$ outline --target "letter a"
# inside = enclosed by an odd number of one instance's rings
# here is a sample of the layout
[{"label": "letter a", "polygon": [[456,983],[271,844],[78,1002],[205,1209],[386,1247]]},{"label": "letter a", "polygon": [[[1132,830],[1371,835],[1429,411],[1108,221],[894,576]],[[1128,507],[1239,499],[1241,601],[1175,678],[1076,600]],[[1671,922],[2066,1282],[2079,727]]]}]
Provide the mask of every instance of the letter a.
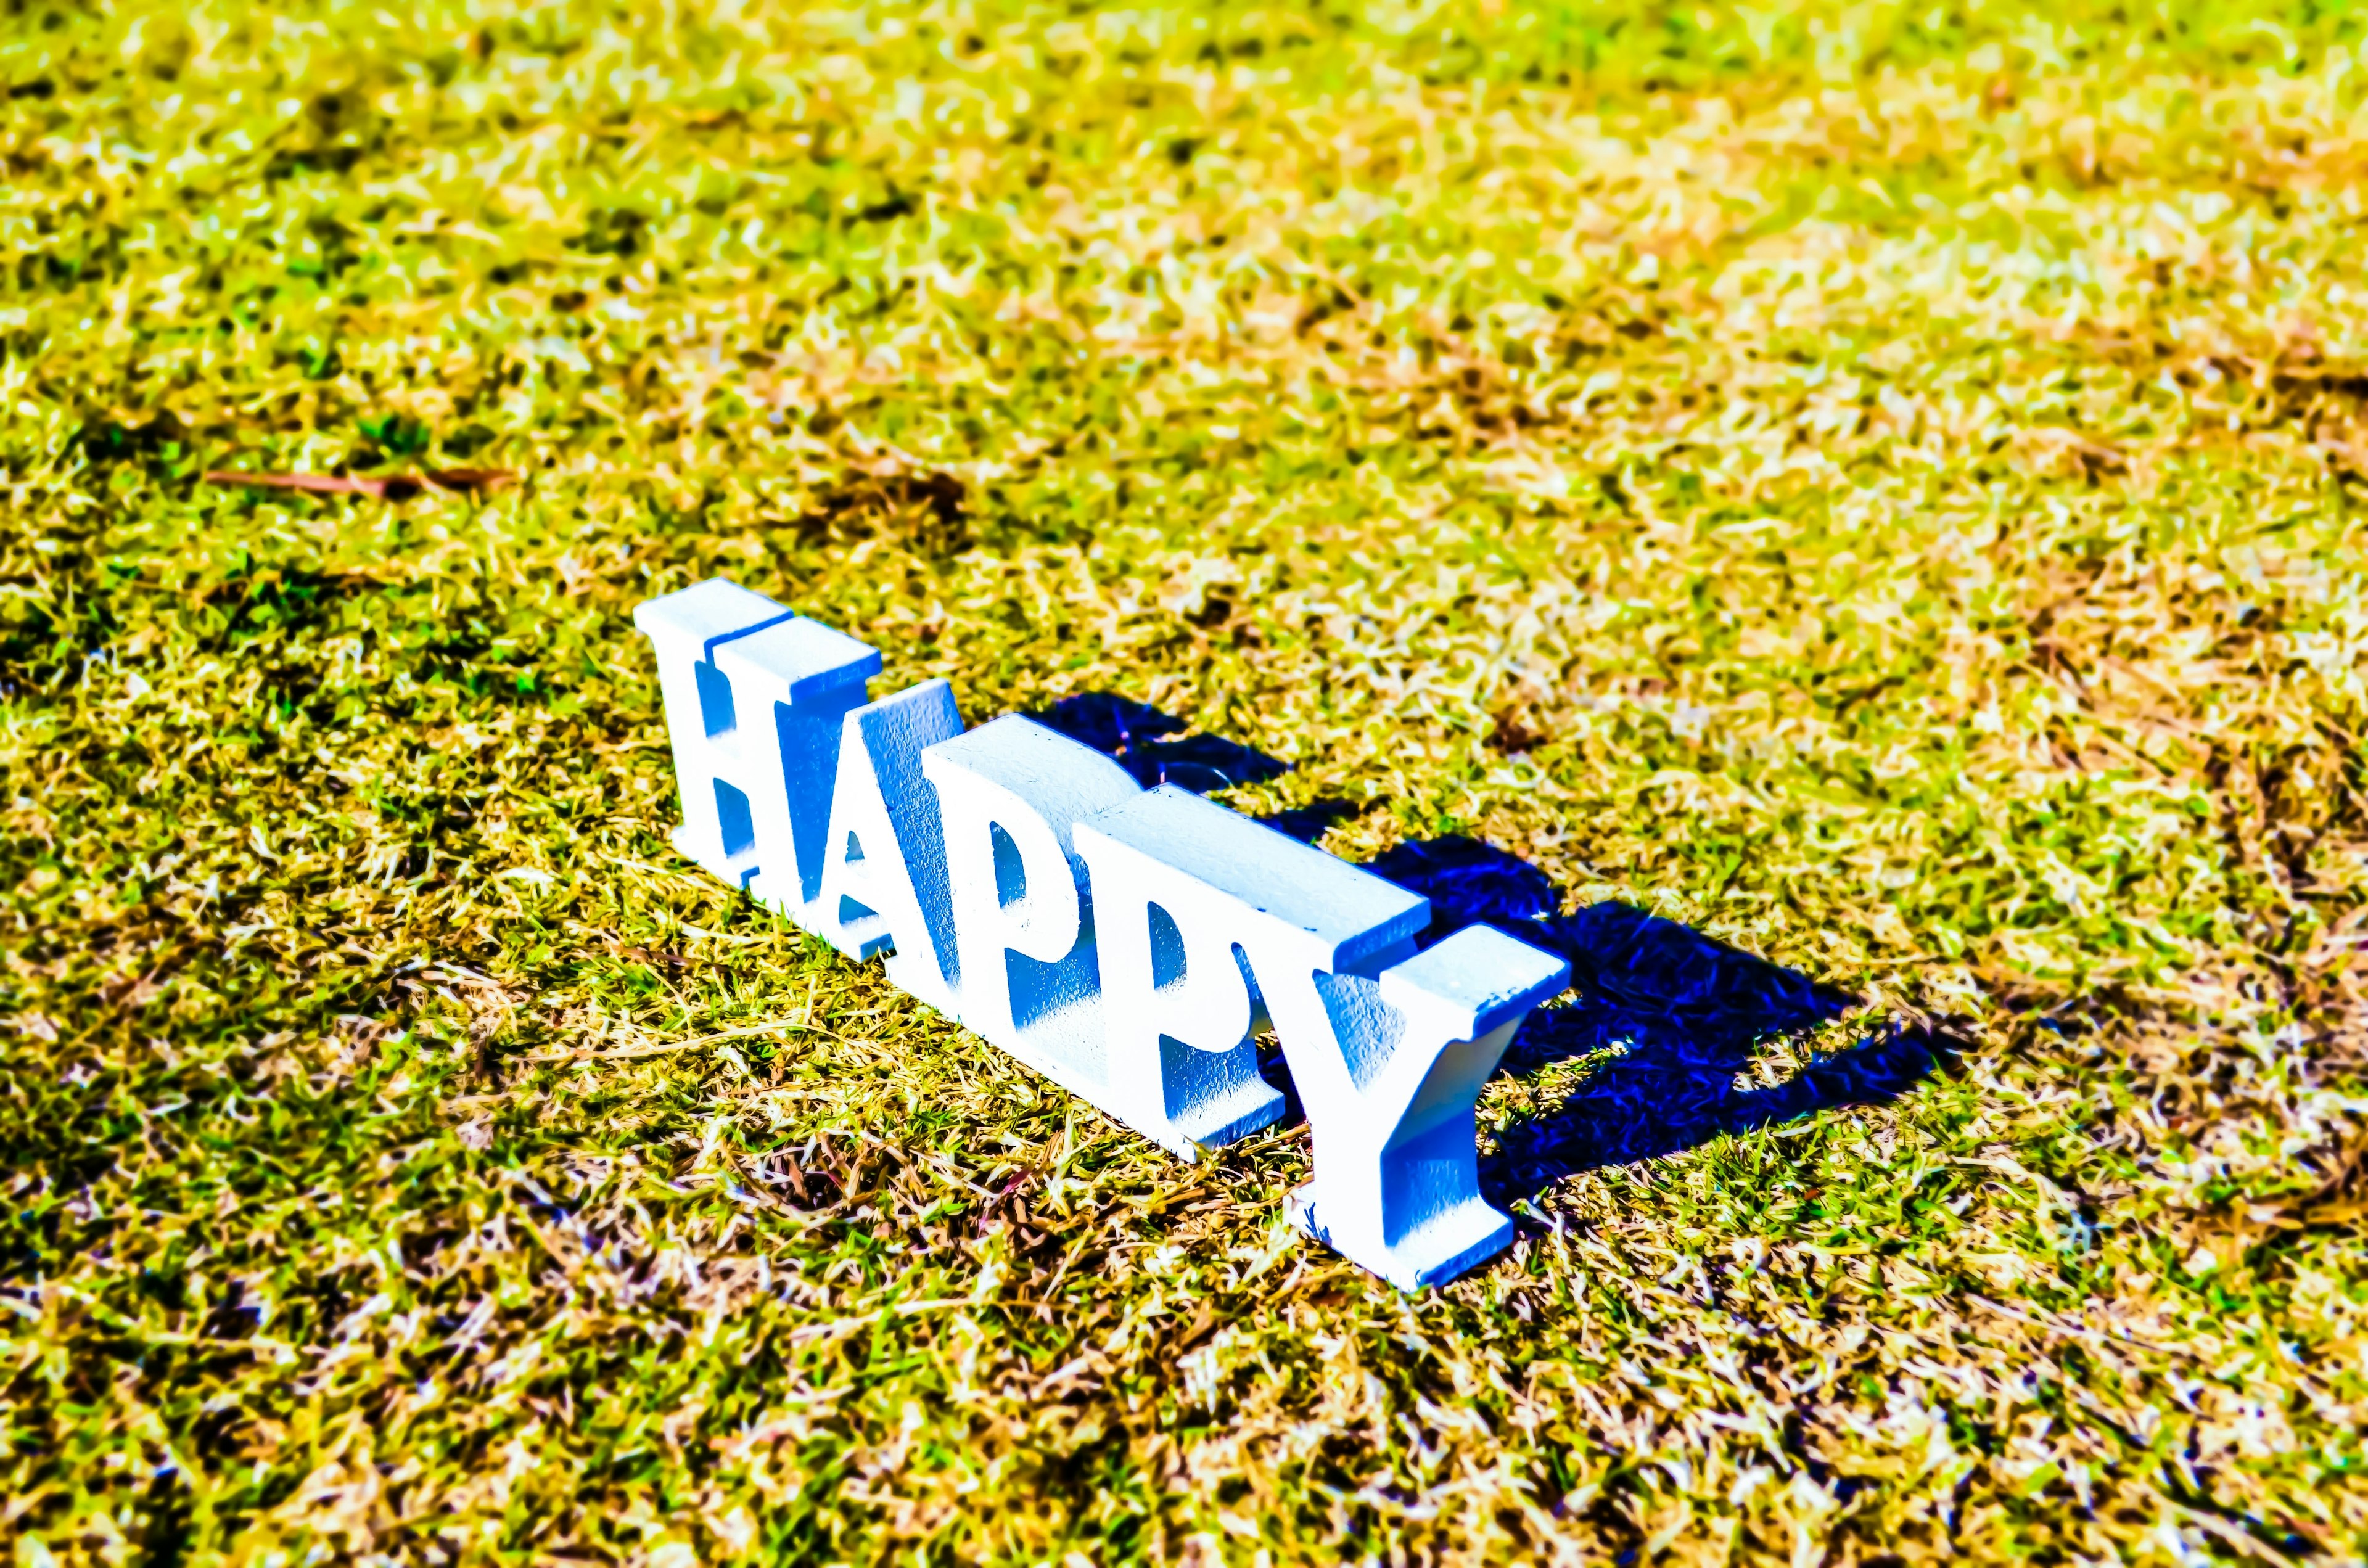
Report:
[{"label": "letter a", "polygon": [[893,948],[884,966],[892,983],[951,1017],[960,1017],[956,997],[959,971],[938,789],[922,771],[922,750],[963,733],[949,684],[942,679],[927,682],[846,714],[815,929],[841,951],[860,960]]}]

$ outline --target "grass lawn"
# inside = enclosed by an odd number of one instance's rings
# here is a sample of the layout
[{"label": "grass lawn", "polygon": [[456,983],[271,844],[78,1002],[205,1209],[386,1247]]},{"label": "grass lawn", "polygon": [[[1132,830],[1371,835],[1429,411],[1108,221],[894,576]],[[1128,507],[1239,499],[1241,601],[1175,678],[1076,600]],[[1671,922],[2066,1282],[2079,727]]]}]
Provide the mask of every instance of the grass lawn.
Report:
[{"label": "grass lawn", "polygon": [[[2368,20],[2342,7],[2174,3],[1235,6],[365,6],[17,2],[0,21],[0,1534],[20,1568],[63,1563],[1354,1561],[2356,1560],[2368,1551]],[[1512,1250],[1444,1290],[1406,1297],[1295,1236],[1281,1203],[1309,1166],[1304,1120],[1181,1165],[677,858],[671,759],[636,602],[722,574],[874,642],[896,687],[945,676],[968,715],[1170,716],[1133,765],[1221,767],[1222,798],[1572,954],[1578,988],[1533,1019],[1481,1102],[1483,1186],[1522,1226]],[[204,480],[209,469],[387,478],[435,467],[512,470],[501,489],[312,495]]]}]

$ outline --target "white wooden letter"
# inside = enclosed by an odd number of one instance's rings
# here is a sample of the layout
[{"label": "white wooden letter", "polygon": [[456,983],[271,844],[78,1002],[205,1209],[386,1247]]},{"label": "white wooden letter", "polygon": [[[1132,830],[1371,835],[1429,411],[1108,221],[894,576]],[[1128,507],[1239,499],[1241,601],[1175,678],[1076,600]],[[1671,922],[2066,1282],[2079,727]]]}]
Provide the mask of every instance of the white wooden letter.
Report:
[{"label": "white wooden letter", "polygon": [[1274,1120],[1284,1098],[1259,1076],[1251,1031],[1266,1020],[1253,976],[1258,952],[1279,940],[1322,949],[1307,961],[1348,966],[1407,952],[1429,918],[1425,900],[1175,786],[1162,786],[1078,823],[1075,840],[1094,878],[1112,1109],[1137,1130],[1189,1160],[1203,1146],[1227,1143]]},{"label": "white wooden letter", "polygon": [[769,599],[717,578],[640,604],[633,619],[655,648],[684,818],[673,835],[678,850],[732,885],[746,887],[759,902],[811,926],[805,908],[819,893],[830,797],[845,714],[866,700],[866,682],[882,668],[880,653],[843,633],[796,615]]},{"label": "white wooden letter", "polygon": [[[1239,1134],[1230,1107],[1252,1108],[1259,1088],[1246,1036],[1254,1001],[1244,967],[1277,1032],[1314,1131],[1315,1179],[1292,1196],[1292,1216],[1311,1235],[1406,1290],[1443,1282],[1503,1247],[1512,1225],[1478,1193],[1474,1101],[1527,1011],[1567,984],[1567,964],[1486,926],[1470,927],[1417,954],[1412,941],[1429,921],[1429,901],[1218,806],[1166,787],[1078,824],[1076,841],[1094,870],[1101,924],[1113,1108],[1167,1145]],[[1154,930],[1171,925],[1181,972],[1163,972]],[[1179,1046],[1219,1054],[1214,1068]]]},{"label": "white wooden letter", "polygon": [[861,960],[891,949],[885,972],[897,986],[951,1017],[958,1017],[959,969],[938,789],[923,773],[922,750],[963,733],[949,683],[928,681],[845,715],[815,929],[842,951]]},{"label": "white wooden letter", "polygon": [[858,958],[887,951],[890,979],[1031,1067],[1187,1158],[1273,1121],[1283,1100],[1258,1074],[1252,1031],[1272,1024],[1312,1123],[1315,1169],[1290,1209],[1306,1233],[1406,1290],[1444,1282],[1505,1245],[1512,1225],[1478,1193],[1474,1101],[1527,1012],[1567,983],[1568,965],[1489,927],[1471,926],[1418,953],[1428,900],[1173,786],[1148,792],[1102,754],[1017,716],[964,733],[948,686],[937,680],[871,704],[865,687],[882,662],[871,648],[724,581],[713,580],[640,605],[634,620],[655,646],[684,816],[673,837],[684,855]]},{"label": "white wooden letter", "polygon": [[1021,1062],[1098,1105],[1107,1098],[1098,955],[1085,868],[1073,855],[1070,827],[1076,819],[1141,792],[1133,778],[1102,754],[1023,718],[1010,715],[926,749],[921,755],[923,772],[937,787],[958,951],[960,1022]]},{"label": "white wooden letter", "polygon": [[1405,1290],[1446,1282],[1501,1249],[1512,1239],[1512,1221],[1484,1200],[1478,1187],[1474,1102],[1527,1012],[1567,986],[1568,963],[1486,926],[1474,926],[1379,971],[1378,978],[1294,968],[1268,983],[1269,1003],[1311,1123],[1315,1144],[1314,1179],[1292,1196],[1291,1217],[1308,1233]]}]

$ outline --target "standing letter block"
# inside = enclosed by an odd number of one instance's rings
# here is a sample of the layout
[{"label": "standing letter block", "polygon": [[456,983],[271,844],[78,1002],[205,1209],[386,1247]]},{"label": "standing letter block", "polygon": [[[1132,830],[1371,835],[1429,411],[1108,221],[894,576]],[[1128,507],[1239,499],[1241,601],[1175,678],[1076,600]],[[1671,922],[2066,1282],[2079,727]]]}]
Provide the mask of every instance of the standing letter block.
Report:
[{"label": "standing letter block", "polygon": [[1110,1109],[1138,1130],[1185,1158],[1247,1134],[1281,1116],[1284,1100],[1258,1074],[1252,1030],[1266,1018],[1255,978],[1293,965],[1330,970],[1376,962],[1407,950],[1429,920],[1428,901],[1174,786],[1162,786],[1079,824],[1076,840],[1094,876],[1110,1068]]},{"label": "standing letter block", "polygon": [[893,949],[884,967],[892,983],[950,1017],[958,1017],[959,968],[938,788],[923,774],[923,750],[961,734],[963,729],[949,684],[939,678],[847,713],[834,790],[817,931],[842,951],[860,960]]},{"label": "standing letter block", "polygon": [[1381,971],[1377,983],[1356,976],[1317,977],[1313,992],[1295,993],[1289,1006],[1310,1036],[1332,1029],[1338,1054],[1289,1052],[1293,1074],[1309,1111],[1317,1152],[1314,1180],[1292,1196],[1291,1215],[1303,1230],[1405,1290],[1452,1279],[1510,1243],[1513,1223],[1484,1200],[1477,1187],[1474,1100],[1527,1012],[1567,986],[1568,963],[1483,925],[1464,928],[1414,957]]},{"label": "standing letter block", "polygon": [[1474,1101],[1527,1012],[1567,983],[1567,963],[1480,926],[1417,951],[1429,900],[1170,785],[1148,791],[1103,754],[1018,716],[965,733],[947,682],[930,681],[874,703],[865,699],[882,657],[863,643],[716,579],[640,605],[634,620],[655,646],[683,811],[673,842],[689,858],[858,959],[885,954],[889,979],[1030,1067],[1188,1160],[1276,1120],[1285,1102],[1259,1074],[1254,1033],[1270,1025],[1280,1040],[1314,1132],[1314,1177],[1292,1196],[1291,1217],[1305,1233],[1405,1290],[1446,1281],[1504,1246],[1513,1228],[1478,1192]]},{"label": "standing letter block", "polygon": [[830,800],[845,715],[866,701],[866,681],[882,666],[876,650],[725,581],[712,580],[638,606],[634,621],[655,645],[685,818],[673,836],[678,850],[729,883],[746,888],[759,902],[812,926],[806,907],[819,895]]},{"label": "standing letter block", "polygon": [[1478,1194],[1474,1100],[1527,1010],[1567,983],[1567,964],[1485,926],[1467,929],[1418,954],[1412,938],[1429,924],[1429,901],[1218,806],[1167,786],[1078,824],[1076,842],[1093,869],[1101,919],[1112,1109],[1167,1146],[1222,1142],[1272,1119],[1246,1036],[1260,999],[1281,1040],[1314,1131],[1315,1180],[1294,1195],[1291,1212],[1304,1230],[1369,1269],[1409,1290],[1449,1278],[1505,1245],[1512,1226]]},{"label": "standing letter block", "polygon": [[1107,1097],[1098,950],[1085,867],[1072,850],[1072,825],[1077,819],[1136,795],[1141,789],[1128,774],[1102,754],[1023,718],[1012,715],[924,750],[922,770],[937,788],[959,961],[958,1017],[966,1027],[1072,1092],[1100,1105]]}]

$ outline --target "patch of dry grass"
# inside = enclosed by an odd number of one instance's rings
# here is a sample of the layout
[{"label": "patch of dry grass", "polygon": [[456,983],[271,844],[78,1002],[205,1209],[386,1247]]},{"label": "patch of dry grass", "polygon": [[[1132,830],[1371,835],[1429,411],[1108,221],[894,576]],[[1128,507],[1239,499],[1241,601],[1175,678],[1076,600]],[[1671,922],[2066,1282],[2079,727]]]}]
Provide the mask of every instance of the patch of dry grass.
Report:
[{"label": "patch of dry grass", "polygon": [[[2361,29],[2346,16],[2222,6],[1552,10],[1475,2],[1418,11],[868,9],[20,9],[0,31],[1,744],[7,931],[0,988],[5,1525],[19,1561],[1073,1560],[2344,1559],[2368,1552],[2362,1218],[2363,403]],[[1279,1201],[1306,1169],[1300,1125],[1183,1168],[676,859],[671,772],[635,601],[721,572],[877,642],[894,683],[945,675],[973,719],[1113,690],[1293,765],[1227,797],[1248,811],[1324,806],[1342,855],[1476,837],[1543,870],[1582,964],[1484,1100],[1487,1180],[1524,1225],[1510,1254],[1444,1292],[1405,1299],[1289,1233]],[[199,484],[203,469],[393,473],[422,465],[514,467],[524,483],[484,497],[313,498]],[[1622,903],[1729,946],[1705,988],[1642,957]],[[1920,1082],[1852,1078],[1906,1028],[1952,1042]],[[1816,981],[1854,999],[1818,1027],[1753,1008]]]}]

